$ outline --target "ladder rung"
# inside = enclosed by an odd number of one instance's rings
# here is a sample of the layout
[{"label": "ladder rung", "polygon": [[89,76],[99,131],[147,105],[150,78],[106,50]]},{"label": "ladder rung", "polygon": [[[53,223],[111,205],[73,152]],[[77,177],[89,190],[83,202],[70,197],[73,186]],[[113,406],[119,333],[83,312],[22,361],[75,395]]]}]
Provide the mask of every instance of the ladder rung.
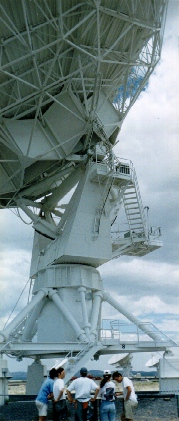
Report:
[{"label": "ladder rung", "polygon": [[139,225],[143,225],[142,220],[139,221],[141,222],[135,222],[137,223],[134,222],[132,223],[133,220],[131,220],[131,222],[130,221],[129,219],[129,223],[131,223],[131,224],[133,225],[137,224],[135,225],[141,224]]},{"label": "ladder rung", "polygon": [[123,196],[125,200],[130,200],[130,197],[132,199],[136,199],[137,200],[136,194],[131,194],[133,193],[127,194],[124,193]]},{"label": "ladder rung", "polygon": [[126,205],[137,204],[137,201],[133,202],[130,202],[126,203]]},{"label": "ladder rung", "polygon": [[123,196],[123,200],[126,205],[130,205],[128,204],[133,203],[138,204],[137,198],[133,197],[124,198]]},{"label": "ladder rung", "polygon": [[135,209],[139,209],[138,205],[137,207],[135,207],[127,208],[127,212],[128,211]]},{"label": "ladder rung", "polygon": [[[135,220],[139,220],[140,219],[141,221],[141,217],[138,217],[134,218],[130,218],[130,221]],[[130,216],[129,214],[128,216]]]},{"label": "ladder rung", "polygon": [[139,212],[135,212],[131,213],[127,213],[130,215],[136,215],[141,213]]},{"label": "ladder rung", "polygon": [[[138,210],[139,210],[139,207],[130,207],[132,208],[128,208],[125,210],[127,214],[132,215],[134,214],[135,215],[135,209]],[[134,212],[131,211],[133,211],[134,209]],[[141,212],[136,212],[139,213]]]},{"label": "ladder rung", "polygon": [[136,191],[135,186],[133,185],[127,185],[126,187],[126,191],[130,192],[130,189],[132,191]]},{"label": "ladder rung", "polygon": [[137,223],[130,223],[130,225],[135,225],[133,226],[137,225],[140,225],[142,228],[143,226],[141,222],[139,223],[135,222]]}]

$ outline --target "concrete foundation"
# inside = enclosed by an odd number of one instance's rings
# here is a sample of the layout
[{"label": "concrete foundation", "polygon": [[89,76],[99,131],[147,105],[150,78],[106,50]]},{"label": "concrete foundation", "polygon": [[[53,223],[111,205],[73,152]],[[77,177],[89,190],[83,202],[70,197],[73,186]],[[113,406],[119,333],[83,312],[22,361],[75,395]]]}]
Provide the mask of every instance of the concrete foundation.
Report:
[{"label": "concrete foundation", "polygon": [[0,361],[0,406],[4,404],[8,398],[8,370],[7,361],[1,358]]},{"label": "concrete foundation", "polygon": [[28,395],[37,395],[39,391],[42,384],[46,378],[47,377],[47,373],[46,366],[42,365],[40,360],[35,360],[31,366],[28,366],[27,374],[26,393]]},{"label": "concrete foundation", "polygon": [[167,392],[172,393],[179,394],[179,359],[171,357],[166,357],[168,358],[163,358],[159,360],[159,387],[161,392]]}]

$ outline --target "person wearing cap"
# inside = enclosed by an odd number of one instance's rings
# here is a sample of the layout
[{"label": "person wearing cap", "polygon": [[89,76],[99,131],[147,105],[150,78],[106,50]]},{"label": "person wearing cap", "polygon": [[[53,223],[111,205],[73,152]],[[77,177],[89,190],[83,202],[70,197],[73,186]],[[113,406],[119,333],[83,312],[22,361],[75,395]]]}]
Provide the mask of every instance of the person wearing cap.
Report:
[{"label": "person wearing cap", "polygon": [[109,370],[105,370],[103,376],[103,378],[100,383],[99,397],[101,397],[100,410],[100,420],[103,421],[115,421],[116,412],[115,403],[115,386],[114,382],[111,381],[111,371]]},{"label": "person wearing cap", "polygon": [[[98,386],[93,380],[88,378],[87,375],[87,368],[83,366],[80,370],[80,377],[72,381],[72,383],[68,386],[67,391],[67,393],[68,399],[70,403],[74,402],[75,404],[75,420],[80,421],[86,421],[87,419],[87,413],[88,405],[89,401],[95,401],[99,391],[99,387]],[[94,398],[91,398],[91,391],[95,389],[95,393]],[[74,390],[75,392],[75,399],[73,399],[71,392]]]},{"label": "person wearing cap", "polygon": [[133,421],[134,412],[138,405],[137,399],[137,395],[135,393],[134,387],[132,381],[127,377],[123,377],[122,374],[117,371],[113,373],[113,378],[116,382],[121,383],[123,388],[123,392],[119,392],[116,394],[123,394],[124,398],[124,413],[122,413],[121,418],[122,421]]}]

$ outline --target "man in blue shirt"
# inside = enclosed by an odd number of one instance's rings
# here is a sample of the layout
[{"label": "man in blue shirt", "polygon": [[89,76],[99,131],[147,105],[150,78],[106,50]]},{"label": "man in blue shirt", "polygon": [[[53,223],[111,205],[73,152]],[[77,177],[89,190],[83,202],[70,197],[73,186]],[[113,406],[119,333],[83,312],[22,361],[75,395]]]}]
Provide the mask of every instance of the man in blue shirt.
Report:
[{"label": "man in blue shirt", "polygon": [[35,402],[38,410],[39,416],[39,421],[43,421],[46,420],[48,405],[48,400],[53,398],[53,388],[54,380],[57,376],[57,373],[55,368],[52,368],[49,373],[49,377],[44,381],[41,387]]}]

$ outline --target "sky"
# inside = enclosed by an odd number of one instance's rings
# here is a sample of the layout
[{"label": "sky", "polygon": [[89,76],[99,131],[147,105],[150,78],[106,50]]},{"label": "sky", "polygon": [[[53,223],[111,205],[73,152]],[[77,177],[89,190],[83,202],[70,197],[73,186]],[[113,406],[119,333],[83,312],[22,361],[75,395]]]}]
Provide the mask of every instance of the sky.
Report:
[{"label": "sky", "polygon": [[[161,226],[162,232],[163,247],[143,257],[131,257],[123,256],[111,262],[105,264],[99,268],[105,289],[126,308],[143,321],[150,321],[160,330],[179,344],[179,266],[178,262],[179,250],[179,196],[178,192],[179,180],[179,82],[178,74],[179,62],[179,29],[178,25],[179,9],[179,0],[170,0],[169,4],[161,59],[155,71],[150,78],[147,90],[141,94],[124,121],[119,137],[119,142],[114,149],[115,154],[120,157],[131,159],[135,167],[141,194],[143,205],[149,207],[149,224],[155,226]],[[0,329],[25,306],[28,297],[29,285],[29,274],[33,236],[33,229],[26,216],[20,210],[20,215],[26,224],[10,210],[0,210],[0,266],[1,270],[0,279],[0,294],[1,298],[0,311]],[[133,356],[133,370],[145,370],[145,364],[150,357],[151,353]],[[20,363],[8,358],[8,362],[10,371],[21,371],[26,370],[28,359]],[[107,363],[109,357],[101,357],[99,361],[88,362],[87,368],[104,369],[109,367]],[[119,319],[118,313],[108,305],[104,304],[102,317],[106,319],[110,318]],[[178,350],[174,348],[174,352],[177,356]]]}]

